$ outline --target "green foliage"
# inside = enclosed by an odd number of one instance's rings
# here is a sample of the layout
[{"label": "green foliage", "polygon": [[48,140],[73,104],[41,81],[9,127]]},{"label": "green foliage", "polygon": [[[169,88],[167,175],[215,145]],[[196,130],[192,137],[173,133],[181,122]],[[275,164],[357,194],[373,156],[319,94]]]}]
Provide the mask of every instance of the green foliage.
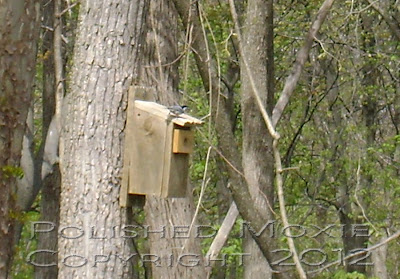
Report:
[{"label": "green foliage", "polygon": [[12,269],[11,274],[11,279],[29,279],[34,278],[34,267],[27,263],[26,259],[29,253],[36,250],[37,243],[37,239],[31,239],[31,233],[32,235],[31,226],[31,222],[38,221],[40,217],[40,213],[31,211],[24,214],[23,219],[23,223],[25,224],[22,229],[21,237],[19,242],[15,249],[14,260]]},{"label": "green foliage", "polygon": [[[339,213],[346,211],[347,217],[373,225],[379,231],[374,231],[371,242],[399,229],[400,201],[400,135],[396,132],[400,105],[398,96],[399,64],[399,45],[380,16],[364,3],[355,1],[343,1],[334,6],[311,50],[300,80],[278,127],[281,136],[280,149],[285,166],[294,168],[284,172],[285,183],[284,192],[290,223],[303,225],[309,229],[314,225],[323,228],[328,224],[341,225]],[[200,118],[204,117],[205,125],[196,132],[196,146],[190,169],[192,193],[196,202],[201,202],[198,223],[211,226],[217,230],[225,213],[220,209],[230,203],[229,199],[221,200],[221,188],[227,185],[227,175],[221,167],[219,154],[212,150],[210,160],[206,162],[208,147],[218,145],[213,125],[214,119],[209,118],[209,93],[205,89],[195,65],[195,60],[186,43],[180,42],[181,63],[179,73],[181,80],[179,88],[183,93],[182,103],[187,104],[191,110],[190,114]],[[274,13],[275,85],[275,99],[279,98],[287,76],[291,71],[297,53],[303,43],[303,39],[322,1],[275,1]],[[223,1],[198,1],[205,34],[208,39],[211,58],[218,63],[218,77],[225,79],[231,66],[240,67],[239,56],[233,42],[237,39],[232,30],[233,26],[228,3]],[[331,237],[322,234],[316,238],[305,236],[294,240],[298,251],[316,247],[323,249],[329,259],[337,259],[337,249],[344,248],[341,236]],[[35,247],[35,242],[29,240],[29,228],[24,228],[13,271],[14,278],[33,278],[32,267],[25,264],[25,255]],[[241,144],[241,127],[246,124],[241,121],[240,106],[240,80],[233,89],[236,124],[235,134],[239,148]],[[240,221],[237,222],[221,254],[242,253],[242,239],[238,238]],[[387,265],[391,277],[397,278],[397,256],[400,252],[398,243],[389,243]],[[352,279],[366,279],[365,275],[357,273],[347,273],[339,266],[331,273],[320,274],[317,278]],[[41,82],[43,78],[43,60],[47,58],[48,52],[38,57],[35,102],[41,104]],[[65,14],[65,28],[67,33],[73,33],[76,27],[79,4]],[[40,145],[42,121],[40,112],[35,111],[35,139],[37,151]],[[5,177],[23,177],[22,168],[6,166],[1,169]],[[72,35],[65,50],[67,54],[67,84],[71,65],[71,56],[73,41]],[[366,123],[366,109],[372,102],[374,121],[369,127]],[[14,216],[26,222],[38,218],[37,213],[30,212],[25,216]],[[202,253],[206,253],[213,239],[208,237],[202,241]],[[144,223],[144,212],[134,212],[137,223]],[[147,251],[145,240],[139,239],[137,245],[140,251]],[[371,23],[371,27],[364,26],[363,16],[367,16]],[[278,246],[285,247],[286,238],[280,236]],[[317,262],[321,259],[316,255],[306,260]],[[276,203],[273,208],[279,219],[279,210]],[[242,268],[238,268],[236,276],[240,279]],[[367,142],[367,137],[372,134],[373,142]],[[388,10],[395,10],[387,0]],[[228,264],[232,264],[235,259],[228,257]],[[204,193],[203,199],[198,201],[202,189]],[[243,16],[245,6],[238,10]],[[0,104],[6,100],[0,97]]]}]

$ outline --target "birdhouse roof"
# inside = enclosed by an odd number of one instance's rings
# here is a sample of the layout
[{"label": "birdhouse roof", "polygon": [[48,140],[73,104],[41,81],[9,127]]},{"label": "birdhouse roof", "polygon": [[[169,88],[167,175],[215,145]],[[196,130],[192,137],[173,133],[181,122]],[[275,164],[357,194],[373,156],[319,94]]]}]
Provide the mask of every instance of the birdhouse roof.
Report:
[{"label": "birdhouse roof", "polygon": [[135,107],[144,111],[148,112],[161,118],[167,120],[169,120],[175,124],[185,127],[190,126],[194,126],[203,124],[203,121],[184,113],[177,116],[172,113],[171,112],[167,107],[157,103],[153,102],[139,100],[135,100]]}]

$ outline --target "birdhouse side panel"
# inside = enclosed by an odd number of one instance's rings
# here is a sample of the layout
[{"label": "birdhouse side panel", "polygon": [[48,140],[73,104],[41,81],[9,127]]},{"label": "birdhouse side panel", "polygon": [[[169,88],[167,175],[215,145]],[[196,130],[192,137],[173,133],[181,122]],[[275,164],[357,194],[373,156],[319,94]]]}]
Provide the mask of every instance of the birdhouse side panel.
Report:
[{"label": "birdhouse side panel", "polygon": [[168,191],[166,195],[168,197],[186,197],[188,183],[189,167],[189,154],[181,153],[173,153],[171,157],[170,169],[170,173],[168,182],[169,188],[168,186]]},{"label": "birdhouse side panel", "polygon": [[173,146],[174,130],[176,129],[176,125],[169,121],[166,135],[165,148],[164,165],[163,184],[162,189],[161,196],[165,198],[172,198],[185,197],[188,180],[188,172],[189,154],[177,154],[173,153]]}]

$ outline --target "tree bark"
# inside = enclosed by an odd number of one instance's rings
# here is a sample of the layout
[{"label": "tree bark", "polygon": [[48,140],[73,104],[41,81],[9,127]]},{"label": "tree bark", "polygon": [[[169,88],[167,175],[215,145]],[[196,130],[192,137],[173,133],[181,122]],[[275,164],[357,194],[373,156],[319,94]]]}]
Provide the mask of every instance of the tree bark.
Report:
[{"label": "tree bark", "polygon": [[0,278],[7,278],[13,253],[13,243],[15,222],[14,218],[18,215],[15,206],[16,181],[22,148],[22,142],[25,130],[27,114],[31,103],[32,88],[35,71],[36,48],[38,36],[39,11],[40,7],[38,1],[27,1],[18,0],[14,1],[0,1],[0,104],[0,186],[1,190],[0,201]]},{"label": "tree bark", "polygon": [[120,207],[118,202],[122,163],[124,131],[127,101],[127,90],[137,76],[144,14],[147,1],[113,1],[109,0],[97,1],[90,0],[81,2],[78,31],[75,47],[70,92],[64,101],[63,127],[60,146],[60,168],[62,176],[60,215],[60,228],[66,228],[59,236],[58,242],[59,250],[59,278],[132,278],[131,262],[138,256],[130,250],[130,241],[124,229],[127,218],[127,210]]},{"label": "tree bark", "polygon": [[[277,219],[272,211],[274,207],[274,158],[272,150],[272,138],[267,129],[257,105],[247,71],[243,70],[241,74],[241,107],[243,127],[242,162],[244,175],[253,201],[258,211],[263,214],[264,220],[273,220]],[[259,91],[264,93],[261,98],[270,116],[274,103],[274,72],[273,49],[273,1],[251,0],[247,4],[247,9],[242,29],[242,50],[246,55],[247,62]],[[262,255],[258,246],[249,235],[244,241],[244,252],[252,255],[245,258],[244,271],[244,278],[268,278],[272,276],[269,264]],[[245,69],[243,60],[240,69]]]}]

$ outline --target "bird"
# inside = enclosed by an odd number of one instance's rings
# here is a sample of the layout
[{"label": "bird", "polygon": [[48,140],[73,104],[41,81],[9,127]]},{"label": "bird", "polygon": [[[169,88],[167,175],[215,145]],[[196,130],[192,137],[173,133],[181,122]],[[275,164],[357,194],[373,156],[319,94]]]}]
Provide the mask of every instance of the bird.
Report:
[{"label": "bird", "polygon": [[167,108],[169,109],[171,114],[175,116],[177,116],[186,112],[188,108],[186,105],[181,106],[179,105],[173,105],[175,106],[171,106]]}]

